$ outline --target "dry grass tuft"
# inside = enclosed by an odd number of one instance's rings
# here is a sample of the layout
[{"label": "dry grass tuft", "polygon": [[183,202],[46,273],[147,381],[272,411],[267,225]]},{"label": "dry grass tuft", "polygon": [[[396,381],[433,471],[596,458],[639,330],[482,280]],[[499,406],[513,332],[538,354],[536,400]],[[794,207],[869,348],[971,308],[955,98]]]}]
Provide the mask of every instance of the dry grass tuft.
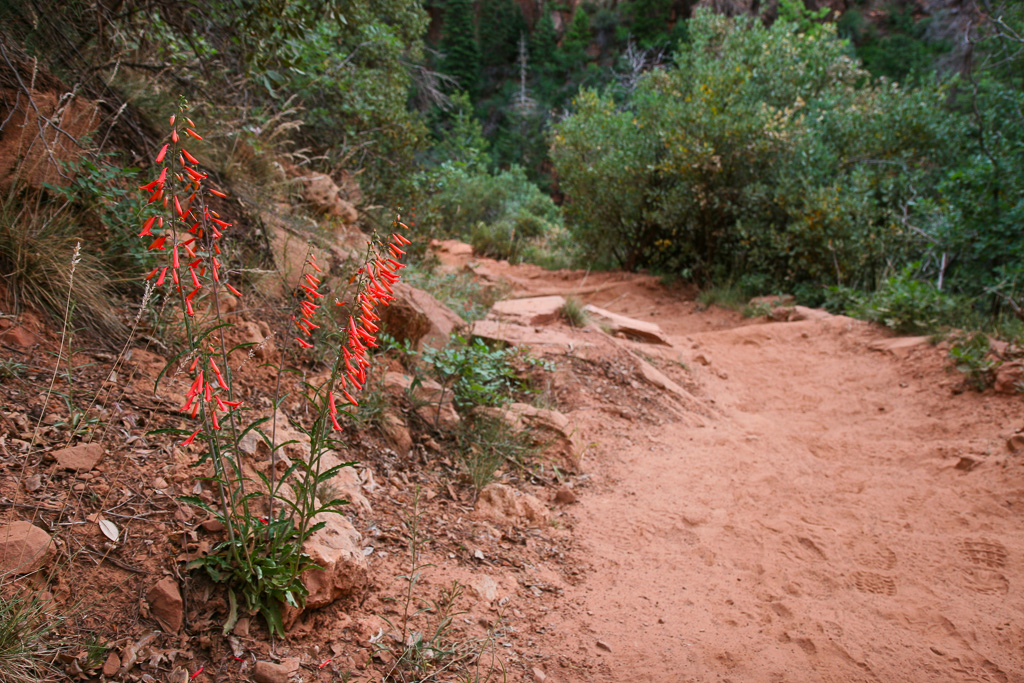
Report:
[{"label": "dry grass tuft", "polygon": [[79,224],[70,204],[66,202],[55,202],[42,191],[13,187],[0,202],[0,274],[6,287],[8,308],[17,312],[28,305],[44,311],[59,321],[63,319],[68,298],[68,287],[73,282],[71,301],[75,322],[87,325],[103,334],[118,337],[124,334],[124,325],[117,316],[108,286],[113,277],[104,267],[101,259],[84,247],[76,264],[72,258],[79,243],[88,244],[79,233]]},{"label": "dry grass tuft", "polygon": [[51,613],[53,604],[39,599],[22,589],[12,597],[0,597],[0,683],[35,683],[57,679],[57,671],[53,668],[56,657],[64,648],[54,637],[55,626],[62,620]]}]

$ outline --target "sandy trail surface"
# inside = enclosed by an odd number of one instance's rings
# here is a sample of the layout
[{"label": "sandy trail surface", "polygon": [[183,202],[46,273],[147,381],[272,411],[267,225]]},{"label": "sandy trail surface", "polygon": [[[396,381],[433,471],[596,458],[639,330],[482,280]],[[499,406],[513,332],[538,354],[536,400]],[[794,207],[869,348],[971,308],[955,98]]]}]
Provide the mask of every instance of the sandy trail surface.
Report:
[{"label": "sandy trail surface", "polygon": [[[572,416],[593,447],[583,461],[594,479],[576,507],[575,533],[587,571],[537,627],[554,653],[543,670],[550,681],[1024,681],[1024,467],[1007,449],[1007,438],[1021,425],[1020,398],[950,391],[960,380],[944,366],[945,351],[923,344],[892,352],[886,331],[843,317],[792,323],[754,323],[730,314],[697,312],[693,302],[661,293],[649,282],[642,286],[592,287],[585,300],[661,324],[673,345],[650,350],[659,358],[684,362],[704,410],[651,423],[596,410],[579,410]],[[518,294],[556,292],[553,282],[516,282]]]}]

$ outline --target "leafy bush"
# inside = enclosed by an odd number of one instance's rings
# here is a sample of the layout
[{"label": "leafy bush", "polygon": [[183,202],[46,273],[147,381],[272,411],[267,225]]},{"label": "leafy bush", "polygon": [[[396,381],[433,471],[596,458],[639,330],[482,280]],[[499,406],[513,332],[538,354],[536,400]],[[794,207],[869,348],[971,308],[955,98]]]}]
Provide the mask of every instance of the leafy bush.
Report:
[{"label": "leafy bush", "polygon": [[748,18],[731,19],[699,10],[689,24],[690,42],[680,47],[675,66],[646,73],[633,93],[620,105],[611,92],[582,91],[574,101],[574,113],[555,127],[552,155],[566,203],[568,225],[591,260],[607,265],[690,273],[703,282],[728,281],[740,273],[761,273],[785,290],[800,282],[831,282],[873,288],[893,260],[899,263],[921,246],[922,238],[910,228],[941,176],[941,164],[953,158],[959,143],[958,120],[944,111],[942,88],[902,89],[890,83],[870,83],[829,24],[807,35],[785,20],[766,27]]},{"label": "leafy bush", "polygon": [[423,354],[424,360],[445,389],[453,392],[455,406],[460,409],[467,409],[474,406],[497,406],[511,402],[513,392],[522,386],[517,371],[512,362],[520,353],[512,348],[490,349],[482,339],[475,339],[471,342],[457,335],[448,345],[441,349],[427,349]]},{"label": "leafy bush", "polygon": [[921,265],[916,263],[907,267],[899,274],[890,278],[874,293],[864,297],[852,309],[853,314],[857,317],[882,324],[900,333],[921,334],[937,331],[940,326],[949,322],[956,311],[956,302],[953,297],[939,290],[931,283],[916,278],[915,274]]},{"label": "leafy bush", "polygon": [[990,342],[988,336],[982,332],[974,332],[958,336],[950,348],[949,355],[957,370],[964,374],[968,382],[978,391],[983,391],[993,383],[996,369],[1001,363],[990,357]]},{"label": "leafy bush", "polygon": [[561,214],[553,201],[528,179],[524,170],[518,167],[492,174],[480,168],[445,163],[435,171],[422,177],[421,182],[427,197],[422,203],[422,223],[440,226],[443,235],[458,237],[473,244],[474,250],[481,255],[519,261],[527,246],[541,241],[549,233],[559,231]]}]

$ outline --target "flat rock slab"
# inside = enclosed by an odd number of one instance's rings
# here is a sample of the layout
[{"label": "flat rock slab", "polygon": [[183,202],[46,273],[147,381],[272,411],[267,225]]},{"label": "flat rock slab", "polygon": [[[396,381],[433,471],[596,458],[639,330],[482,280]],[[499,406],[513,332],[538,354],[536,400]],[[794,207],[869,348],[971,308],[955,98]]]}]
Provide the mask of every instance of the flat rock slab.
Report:
[{"label": "flat rock slab", "polygon": [[59,467],[67,470],[88,472],[93,469],[102,459],[104,455],[104,447],[99,444],[94,443],[75,446],[54,451],[51,454],[57,461]]},{"label": "flat rock slab", "polygon": [[788,315],[789,322],[795,322],[809,320],[825,320],[831,318],[832,314],[825,310],[796,305],[792,309]]},{"label": "flat rock slab", "polygon": [[264,661],[258,661],[255,666],[253,676],[256,683],[287,683],[294,675],[298,674],[300,667],[300,659],[296,657],[284,659],[279,663]]},{"label": "flat rock slab", "polygon": [[484,319],[474,323],[471,328],[471,336],[491,341],[501,342],[514,346],[558,346],[566,348],[578,347],[587,345],[567,334],[551,329],[539,328]]},{"label": "flat rock slab", "polygon": [[914,337],[899,337],[880,340],[871,343],[868,347],[872,350],[891,354],[898,357],[904,358],[908,356],[915,350],[929,345],[929,337],[923,336],[916,336]]},{"label": "flat rock slab", "polygon": [[477,498],[474,514],[478,517],[502,523],[509,523],[524,522],[530,526],[537,527],[542,527],[547,524],[549,517],[548,509],[541,501],[532,495],[520,492],[504,484],[492,483],[482,489]]},{"label": "flat rock slab", "polygon": [[595,321],[610,328],[613,334],[618,333],[631,338],[648,343],[672,346],[665,334],[657,324],[638,320],[602,309],[593,305],[588,305],[583,308]]},{"label": "flat rock slab", "polygon": [[562,309],[566,302],[563,296],[546,296],[503,300],[493,304],[487,318],[526,325],[546,325],[558,320]]}]

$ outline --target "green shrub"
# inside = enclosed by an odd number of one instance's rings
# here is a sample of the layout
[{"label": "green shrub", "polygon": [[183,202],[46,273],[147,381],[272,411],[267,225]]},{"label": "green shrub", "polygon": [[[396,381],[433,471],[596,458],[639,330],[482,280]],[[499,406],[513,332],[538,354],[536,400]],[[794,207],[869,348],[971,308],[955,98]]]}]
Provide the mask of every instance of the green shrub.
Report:
[{"label": "green shrub", "polygon": [[517,350],[510,348],[491,349],[481,338],[470,341],[457,335],[443,349],[427,349],[423,354],[423,359],[444,388],[453,392],[455,406],[462,411],[475,406],[499,406],[511,402],[513,393],[522,386],[516,368],[512,362],[519,354]]},{"label": "green shrub", "polygon": [[938,289],[931,283],[915,278],[921,264],[911,264],[899,274],[890,278],[875,293],[865,297],[853,307],[852,312],[857,317],[882,324],[900,333],[923,334],[935,332],[944,324],[948,324],[955,314],[957,306],[954,298]]},{"label": "green shrub", "polygon": [[944,111],[944,91],[938,87],[904,89],[889,83],[873,83],[851,58],[830,24],[806,35],[784,20],[767,27],[749,18],[728,18],[699,10],[689,24],[690,42],[680,47],[675,66],[647,73],[623,103],[611,92],[581,91],[574,101],[573,113],[554,128],[552,157],[565,199],[567,223],[590,261],[605,264],[691,274],[703,283],[734,280],[742,273],[762,274],[782,290],[801,282],[833,283],[871,288],[893,262],[906,262],[922,244],[922,237],[907,226],[923,216],[942,174],[942,164],[955,157],[963,136],[963,122]]},{"label": "green shrub", "polygon": [[1001,364],[990,356],[990,342],[988,336],[982,332],[974,332],[960,335],[954,341],[949,352],[949,356],[957,370],[964,374],[970,385],[978,391],[983,391],[993,383],[996,368]]},{"label": "green shrub", "polygon": [[560,213],[553,201],[528,179],[524,170],[516,166],[494,175],[478,166],[445,163],[438,169],[419,178],[426,197],[420,204],[422,212],[421,223],[436,226],[438,236],[455,237],[471,243],[478,254],[518,262],[528,246],[543,243],[546,236],[560,230]]}]

